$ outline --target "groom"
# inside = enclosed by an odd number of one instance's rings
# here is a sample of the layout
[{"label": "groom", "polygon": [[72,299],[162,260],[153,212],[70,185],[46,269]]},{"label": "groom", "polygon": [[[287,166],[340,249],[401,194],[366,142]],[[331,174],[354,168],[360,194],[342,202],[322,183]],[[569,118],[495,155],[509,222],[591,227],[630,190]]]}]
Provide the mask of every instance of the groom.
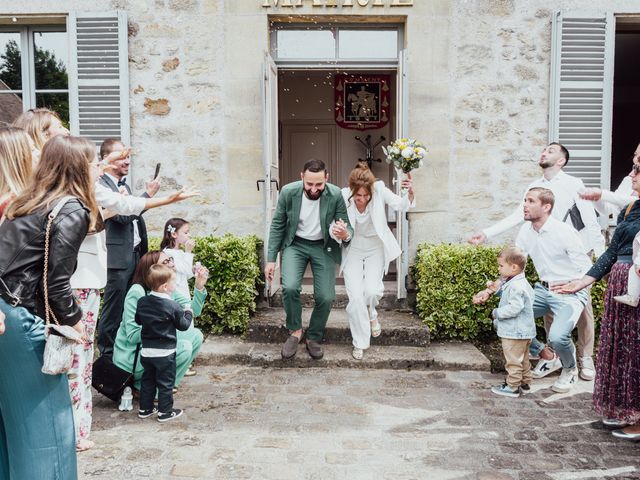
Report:
[{"label": "groom", "polygon": [[306,333],[306,347],[312,359],[322,359],[323,353],[321,345],[325,327],[335,296],[336,267],[341,261],[341,243],[350,241],[353,231],[349,223],[346,207],[339,188],[327,182],[328,175],[324,162],[312,158],[304,165],[300,181],[288,184],[282,188],[271,226],[268,244],[268,256],[265,271],[266,280],[270,282],[273,278],[278,252],[282,251],[282,288],[287,327],[291,333],[283,346],[281,354],[284,359],[292,358],[296,354],[298,345],[302,337],[302,309],[300,300],[301,284],[306,267],[310,262],[314,280],[314,294],[315,304]]}]

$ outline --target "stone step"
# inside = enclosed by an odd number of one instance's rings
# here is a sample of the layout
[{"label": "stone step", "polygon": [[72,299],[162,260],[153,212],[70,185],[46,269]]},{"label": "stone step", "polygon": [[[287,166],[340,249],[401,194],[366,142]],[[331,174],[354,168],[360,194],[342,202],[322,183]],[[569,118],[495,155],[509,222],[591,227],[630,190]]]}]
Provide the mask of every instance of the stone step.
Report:
[{"label": "stone step", "polygon": [[348,345],[323,344],[324,356],[321,360],[312,360],[306,350],[305,346],[301,344],[295,357],[284,361],[280,355],[281,345],[274,343],[255,343],[233,336],[211,336],[207,337],[197,357],[196,366],[244,365],[277,368],[353,368],[370,369],[465,370],[490,371],[490,361],[471,343],[459,342],[432,343],[427,347],[390,346],[373,346],[365,352],[363,360],[355,360],[351,355],[352,348]]},{"label": "stone step", "polygon": [[[402,310],[409,309],[410,303],[408,299],[398,299],[395,287],[395,282],[385,282],[385,287],[384,294],[380,301],[379,308],[390,310]],[[336,298],[333,305],[334,309],[345,309],[348,303],[348,297],[344,285],[336,285]],[[302,284],[301,303],[303,307],[310,308],[314,307],[313,285]],[[269,302],[270,306],[275,307],[282,307],[282,292],[280,288],[270,297]]]},{"label": "stone step", "polygon": [[[372,345],[389,345],[423,347],[429,344],[430,336],[428,327],[412,311],[378,310],[378,317],[383,331],[378,338],[371,338]],[[285,326],[285,314],[283,308],[265,308],[257,311],[250,321],[246,338],[250,341],[260,343],[283,343],[289,334]],[[333,309],[329,317],[325,331],[325,342],[332,344],[346,344],[351,345],[352,339],[347,314],[344,309]],[[307,327],[312,310],[311,308],[303,308],[303,327]]]}]

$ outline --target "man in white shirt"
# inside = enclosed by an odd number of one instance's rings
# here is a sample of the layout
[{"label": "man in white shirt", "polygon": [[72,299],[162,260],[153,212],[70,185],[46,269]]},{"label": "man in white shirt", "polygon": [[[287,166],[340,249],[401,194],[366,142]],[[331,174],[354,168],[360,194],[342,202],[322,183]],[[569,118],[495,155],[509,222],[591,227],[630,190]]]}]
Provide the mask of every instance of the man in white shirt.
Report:
[{"label": "man in white shirt", "polygon": [[[527,191],[523,210],[526,223],[520,228],[515,244],[530,256],[541,280],[535,284],[533,310],[536,318],[548,313],[553,313],[554,319],[548,334],[549,343],[558,355],[562,365],[561,375],[552,387],[555,392],[568,392],[575,384],[577,377],[576,351],[571,336],[573,330],[589,298],[588,294],[583,290],[574,294],[556,294],[549,289],[554,285],[566,283],[570,279],[579,279],[591,268],[592,262],[587,255],[575,229],[551,216],[551,212],[554,207],[554,194],[548,189],[537,187]],[[539,352],[544,345],[536,339],[532,340],[532,349]]]},{"label": "man in white shirt", "polygon": [[[580,197],[580,192],[585,189],[584,183],[578,178],[568,175],[562,170],[569,160],[569,152],[563,145],[553,142],[543,150],[538,163],[543,170],[543,176],[530,184],[526,191],[537,186],[553,191],[556,203],[551,214],[553,218],[573,226],[577,231],[587,254],[600,256],[605,250],[605,241],[592,203]],[[593,311],[590,296],[578,323],[578,351],[580,375],[584,380],[592,380],[596,374],[593,362],[594,343],[595,337]],[[473,244],[481,244],[487,240],[523,223],[523,202],[507,217],[479,233],[474,234],[468,241]],[[541,360],[534,371],[535,376],[544,376],[560,367],[560,362],[555,358],[549,361]],[[545,319],[545,328],[548,333],[553,319],[547,315]]]},{"label": "man in white shirt", "polygon": [[270,228],[265,276],[269,283],[273,278],[278,253],[282,251],[282,293],[287,327],[291,333],[283,345],[281,354],[284,359],[292,358],[296,353],[302,337],[302,310],[300,298],[302,279],[307,266],[311,264],[314,280],[314,298],[315,304],[305,336],[307,349],[313,359],[323,358],[321,344],[325,327],[335,296],[336,266],[341,264],[341,243],[349,241],[353,234],[340,188],[327,182],[328,176],[324,162],[313,159],[305,163],[300,181],[288,184],[282,188]]}]

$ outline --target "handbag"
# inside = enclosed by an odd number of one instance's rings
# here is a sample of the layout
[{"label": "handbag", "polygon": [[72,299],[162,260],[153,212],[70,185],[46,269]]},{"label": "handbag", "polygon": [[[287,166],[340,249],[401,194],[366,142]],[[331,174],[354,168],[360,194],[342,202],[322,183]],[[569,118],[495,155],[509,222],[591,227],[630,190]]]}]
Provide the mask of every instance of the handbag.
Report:
[{"label": "handbag", "polygon": [[[81,334],[68,325],[60,325],[49,305],[48,294],[48,266],[49,254],[50,232],[53,221],[67,201],[75,197],[67,196],[61,199],[53,210],[48,214],[48,221],[45,232],[45,244],[43,278],[43,293],[45,305],[45,345],[43,359],[42,373],[52,375],[67,373],[72,366],[74,353],[76,345],[81,341]],[[53,319],[54,324],[50,322],[50,318]]]},{"label": "handbag", "polygon": [[132,372],[129,372],[115,365],[110,356],[102,355],[94,362],[93,367],[92,386],[103,395],[115,402],[118,402],[124,390],[128,386],[133,387],[134,381],[134,373],[136,369],[141,344],[138,344],[136,348]]},{"label": "handbag", "polygon": [[586,227],[582,219],[581,214],[576,203],[574,203],[572,207],[567,211],[563,219],[565,223],[568,217],[570,219],[571,223],[575,230],[580,231]]}]

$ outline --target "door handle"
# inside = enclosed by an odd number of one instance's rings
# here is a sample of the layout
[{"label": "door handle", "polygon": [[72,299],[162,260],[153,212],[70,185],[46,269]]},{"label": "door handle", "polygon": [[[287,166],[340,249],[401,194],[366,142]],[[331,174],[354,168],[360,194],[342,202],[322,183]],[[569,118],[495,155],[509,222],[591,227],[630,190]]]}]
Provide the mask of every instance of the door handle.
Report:
[{"label": "door handle", "polygon": [[[265,183],[265,179],[261,179],[256,181],[256,186],[258,191],[260,191],[260,183]],[[273,184],[274,182],[276,186],[276,189],[279,193],[279,184],[278,180],[274,179],[272,179],[269,181]]]}]

